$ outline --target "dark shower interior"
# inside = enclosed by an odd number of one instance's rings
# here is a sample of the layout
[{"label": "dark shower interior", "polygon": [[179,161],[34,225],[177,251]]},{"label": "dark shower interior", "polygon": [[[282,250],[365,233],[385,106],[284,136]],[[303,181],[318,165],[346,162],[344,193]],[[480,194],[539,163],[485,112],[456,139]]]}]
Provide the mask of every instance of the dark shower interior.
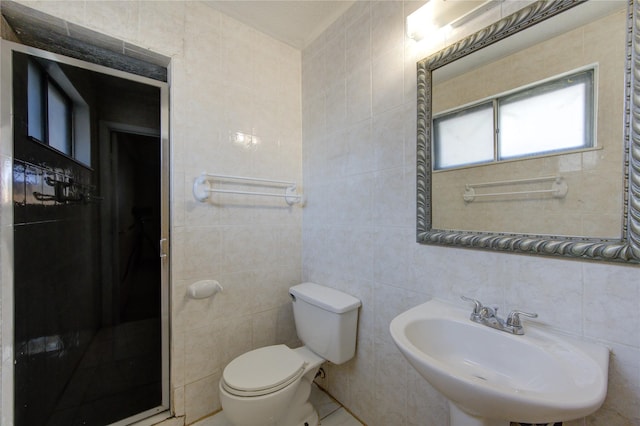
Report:
[{"label": "dark shower interior", "polygon": [[161,266],[158,248],[161,232],[160,180],[161,170],[159,137],[122,131],[109,133],[109,140],[100,140],[100,122],[115,122],[133,128],[155,129],[159,135],[160,119],[160,96],[158,88],[62,64],[57,65],[88,105],[90,137],[81,143],[90,144],[90,165],[32,136],[29,125],[27,65],[31,61],[44,70],[50,70],[51,61],[35,60],[24,54],[13,53],[14,159],[13,172],[14,226],[15,419],[15,426],[41,426],[105,425],[160,406],[162,402],[161,291]]}]

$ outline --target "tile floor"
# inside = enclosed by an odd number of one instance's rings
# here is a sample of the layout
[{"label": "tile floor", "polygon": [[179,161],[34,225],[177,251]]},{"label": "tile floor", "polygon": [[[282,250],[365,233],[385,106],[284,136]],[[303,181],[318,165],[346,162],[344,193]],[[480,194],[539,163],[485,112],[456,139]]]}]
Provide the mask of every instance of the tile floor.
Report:
[{"label": "tile floor", "polygon": [[[313,385],[310,400],[318,412],[321,426],[365,426],[355,418],[344,408],[316,385]],[[224,412],[220,412],[212,416],[196,422],[193,426],[231,426],[229,422],[224,415]]]},{"label": "tile floor", "polygon": [[148,319],[139,321],[125,322],[117,326],[102,328],[96,333],[72,376],[58,399],[58,403],[46,424],[50,426],[65,426],[98,425],[113,422],[160,405],[162,399],[160,345],[160,328],[158,319]]}]

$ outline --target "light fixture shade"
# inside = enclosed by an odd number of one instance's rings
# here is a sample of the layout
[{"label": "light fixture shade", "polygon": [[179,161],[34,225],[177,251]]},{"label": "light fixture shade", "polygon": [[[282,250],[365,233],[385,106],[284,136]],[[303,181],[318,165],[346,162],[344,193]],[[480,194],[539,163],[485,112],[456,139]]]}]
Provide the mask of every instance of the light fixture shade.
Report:
[{"label": "light fixture shade", "polygon": [[406,28],[407,36],[415,41],[419,41],[428,37],[443,29],[450,29],[462,25],[475,18],[503,2],[504,0],[462,1],[440,0],[428,0],[425,4],[406,18]]},{"label": "light fixture shade", "polygon": [[425,38],[429,34],[439,30],[434,20],[434,1],[428,1],[425,4],[414,12],[407,16],[406,21],[406,28],[407,36],[415,41],[419,41]]}]

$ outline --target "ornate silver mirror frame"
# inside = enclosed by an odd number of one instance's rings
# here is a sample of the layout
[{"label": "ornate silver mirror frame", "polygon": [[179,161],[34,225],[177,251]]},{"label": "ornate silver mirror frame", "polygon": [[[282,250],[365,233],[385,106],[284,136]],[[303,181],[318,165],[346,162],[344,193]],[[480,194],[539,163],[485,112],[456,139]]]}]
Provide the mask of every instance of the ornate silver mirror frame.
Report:
[{"label": "ornate silver mirror frame", "polygon": [[635,263],[640,263],[640,56],[637,50],[640,46],[640,0],[628,0],[626,72],[625,80],[624,159],[622,166],[624,177],[624,201],[622,237],[616,240],[585,237],[574,237],[501,233],[441,230],[432,228],[431,208],[432,204],[431,191],[432,176],[431,135],[432,74],[434,70],[580,4],[587,0],[565,0],[549,1],[541,0],[446,48],[418,62],[417,69],[417,242],[422,243],[555,256]]}]

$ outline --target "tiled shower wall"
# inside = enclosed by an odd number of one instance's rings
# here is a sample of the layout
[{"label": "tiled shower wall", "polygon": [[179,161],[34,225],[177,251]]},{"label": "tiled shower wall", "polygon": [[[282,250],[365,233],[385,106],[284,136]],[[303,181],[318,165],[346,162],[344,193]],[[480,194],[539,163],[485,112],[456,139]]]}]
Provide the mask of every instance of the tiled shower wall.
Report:
[{"label": "tiled shower wall", "polygon": [[[462,294],[499,305],[503,312],[513,307],[539,313],[539,321],[555,329],[599,342],[612,348],[609,390],[604,407],[585,420],[565,423],[571,425],[626,426],[640,424],[640,284],[639,267],[420,245],[415,242],[415,120],[416,114],[415,61],[444,46],[441,40],[422,47],[404,37],[404,18],[414,3],[407,1],[358,2],[302,53],[303,99],[303,169],[308,202],[303,219],[303,278],[350,292],[362,299],[357,358],[342,366],[329,368],[327,382],[330,392],[370,426],[445,426],[449,418],[445,401],[408,365],[395,347],[387,330],[392,317],[435,296],[468,307],[458,296]],[[460,29],[453,37],[462,36],[507,15],[527,2],[508,1]]]},{"label": "tiled shower wall", "polygon": [[[170,66],[171,158],[172,170],[171,219],[172,329],[171,366],[173,405],[176,413],[190,423],[220,408],[217,390],[221,370],[231,358],[252,348],[275,343],[297,343],[287,288],[301,281],[301,208],[287,206],[283,200],[237,197],[215,198],[213,203],[200,204],[191,195],[192,180],[203,171],[302,182],[301,157],[300,52],[219,13],[199,2],[161,1],[23,1],[24,5],[173,58]],[[217,279],[225,289],[212,300],[191,300],[186,298],[186,286],[201,279]],[[9,199],[8,186],[11,165],[10,148],[2,146],[0,200]],[[250,146],[234,144],[229,137],[237,132],[255,135],[260,143]],[[5,237],[12,224],[4,222],[4,209],[12,206],[2,204],[3,252],[12,246]],[[10,284],[9,271],[2,262],[2,289]],[[3,354],[3,365],[11,365],[7,360],[10,354]]]}]

